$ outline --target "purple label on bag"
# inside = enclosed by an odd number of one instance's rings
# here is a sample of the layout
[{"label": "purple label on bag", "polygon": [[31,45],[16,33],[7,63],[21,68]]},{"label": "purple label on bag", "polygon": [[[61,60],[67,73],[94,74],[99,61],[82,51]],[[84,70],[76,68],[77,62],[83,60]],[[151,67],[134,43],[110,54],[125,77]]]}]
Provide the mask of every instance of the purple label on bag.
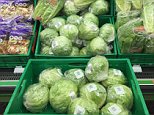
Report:
[{"label": "purple label on bag", "polygon": [[27,6],[30,2],[30,0],[15,0],[15,6],[22,6],[23,7]]}]

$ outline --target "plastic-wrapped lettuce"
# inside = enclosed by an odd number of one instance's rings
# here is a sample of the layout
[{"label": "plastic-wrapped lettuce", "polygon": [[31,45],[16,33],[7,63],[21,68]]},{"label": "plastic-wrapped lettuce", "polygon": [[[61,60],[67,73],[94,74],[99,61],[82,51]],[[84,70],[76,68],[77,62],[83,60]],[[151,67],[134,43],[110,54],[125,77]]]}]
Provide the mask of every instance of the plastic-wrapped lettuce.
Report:
[{"label": "plastic-wrapped lettuce", "polygon": [[54,55],[59,56],[69,56],[71,54],[72,50],[72,44],[71,40],[70,40],[64,36],[58,36],[60,37],[53,38],[52,42],[51,46],[52,44],[51,49],[54,54]]},{"label": "plastic-wrapped lettuce", "polygon": [[108,78],[108,74],[109,64],[107,59],[103,56],[101,56],[97,55],[97,56],[91,58],[88,63],[85,70],[85,74],[87,78],[90,82],[94,81],[95,82],[100,82]]},{"label": "plastic-wrapped lettuce", "polygon": [[80,11],[86,8],[92,3],[96,1],[97,0],[74,0],[74,3],[75,5]]},{"label": "plastic-wrapped lettuce", "polygon": [[46,55],[51,54],[52,55],[53,54],[51,50],[51,47],[47,46],[42,46],[41,49],[40,54]]},{"label": "plastic-wrapped lettuce", "polygon": [[86,80],[85,75],[83,70],[79,69],[71,69],[67,71],[64,73],[64,74],[66,78],[71,80],[72,81],[79,87],[81,87],[86,84]]},{"label": "plastic-wrapped lettuce", "polygon": [[131,109],[133,105],[133,94],[130,88],[124,85],[116,84],[118,85],[114,85],[110,87],[109,86],[107,93],[108,91],[107,98],[107,103],[109,102],[118,103],[116,104],[121,104],[124,108]]},{"label": "plastic-wrapped lettuce", "polygon": [[37,83],[37,84],[30,85],[27,90],[24,94],[23,99],[23,103],[27,110],[33,113],[36,113],[44,111],[42,110],[47,106],[49,99],[49,91],[48,87],[44,86],[41,84]]},{"label": "plastic-wrapped lettuce", "polygon": [[63,75],[60,69],[58,68],[49,68],[44,70],[40,73],[39,78],[39,82],[44,85],[48,85],[46,86],[51,87],[63,77]]},{"label": "plastic-wrapped lettuce", "polygon": [[143,16],[144,18],[143,17],[144,21],[143,19],[144,25],[144,27],[147,33],[154,33],[154,2],[144,5],[143,10]]},{"label": "plastic-wrapped lettuce", "polygon": [[58,0],[54,1],[56,0],[51,1],[47,0],[43,1],[45,0],[39,0],[39,1],[36,7],[35,8],[34,12],[33,17],[35,20],[39,20],[45,25],[53,18],[56,16],[63,7],[65,0]]},{"label": "plastic-wrapped lettuce", "polygon": [[83,21],[79,27],[79,38],[85,40],[91,40],[96,37],[97,37],[99,33],[99,29],[97,25],[93,23],[88,21],[84,21],[84,23]]},{"label": "plastic-wrapped lettuce", "polygon": [[51,46],[51,41],[53,38],[58,36],[58,34],[55,30],[48,28],[44,29],[43,31],[41,31],[40,35],[40,39],[41,43],[48,45],[46,46]]},{"label": "plastic-wrapped lettuce", "polygon": [[60,28],[65,25],[66,22],[64,18],[60,17],[56,17],[54,18],[47,23],[47,27],[53,29],[57,31],[59,31]]},{"label": "plastic-wrapped lettuce", "polygon": [[99,26],[99,21],[98,17],[91,13],[86,13],[85,15],[84,13],[83,19],[84,21],[88,21],[92,22],[98,26]]},{"label": "plastic-wrapped lettuce", "polygon": [[80,56],[84,56],[88,54],[87,51],[87,47],[83,47],[80,51]]},{"label": "plastic-wrapped lettuce", "polygon": [[79,48],[75,47],[72,47],[72,51],[70,55],[71,56],[79,56]]},{"label": "plastic-wrapped lettuce", "polygon": [[90,12],[96,15],[100,15],[107,14],[109,10],[109,5],[107,1],[105,0],[96,0],[95,2],[90,5],[89,10]]},{"label": "plastic-wrapped lettuce", "polygon": [[81,23],[82,19],[83,18],[77,15],[69,15],[71,16],[67,17],[67,22],[68,24],[72,24],[78,27]]},{"label": "plastic-wrapped lettuce", "polygon": [[126,84],[127,80],[123,73],[122,74],[121,70],[110,68],[109,71],[108,75],[108,79],[107,79],[103,81],[102,82],[103,86],[107,87],[117,84]]},{"label": "plastic-wrapped lettuce", "polygon": [[92,40],[91,41],[87,47],[87,50],[89,54],[93,55],[102,54],[106,54],[107,52],[107,47],[108,47],[105,41],[100,37],[97,37]]},{"label": "plastic-wrapped lettuce", "polygon": [[65,36],[66,37],[72,41],[74,41],[78,36],[79,31],[77,27],[76,26],[71,24],[69,24],[62,26],[60,29],[60,34],[61,36]]},{"label": "plastic-wrapped lettuce", "polygon": [[119,104],[115,103],[107,103],[101,110],[101,115],[130,115],[130,113],[127,109],[123,108],[124,107]]},{"label": "plastic-wrapped lettuce", "polygon": [[69,16],[69,15],[76,14],[79,12],[79,8],[78,10],[75,5],[73,0],[66,0],[64,6],[64,13]]},{"label": "plastic-wrapped lettuce", "polygon": [[143,0],[131,0],[133,7],[138,10],[141,10],[143,5]]},{"label": "plastic-wrapped lettuce", "polygon": [[115,0],[116,4],[116,10],[117,12],[122,11],[130,11],[132,6],[131,4],[131,0]]},{"label": "plastic-wrapped lettuce", "polygon": [[82,97],[74,99],[72,103],[70,105],[68,109],[68,114],[81,115],[99,115],[99,110],[96,104],[92,101],[85,98],[80,98]]},{"label": "plastic-wrapped lettuce", "polygon": [[80,96],[84,98],[86,98],[93,101],[94,102],[95,102],[99,109],[100,108],[104,105],[104,104],[106,100],[107,95],[106,90],[103,86],[97,83],[89,83],[87,84],[82,87],[81,86],[80,92]]},{"label": "plastic-wrapped lettuce", "polygon": [[145,51],[143,52],[148,53],[154,53],[154,34],[150,34],[152,35],[148,35],[146,39],[145,46]]},{"label": "plastic-wrapped lettuce", "polygon": [[103,39],[108,43],[112,42],[113,40],[114,42],[115,36],[115,32],[114,25],[112,24],[106,23],[108,24],[104,24],[100,29],[100,31],[99,36]]},{"label": "plastic-wrapped lettuce", "polygon": [[118,29],[118,35],[119,45],[122,53],[141,53],[143,50],[145,42],[146,34],[144,31],[144,29],[142,25],[143,25],[143,20],[140,18],[136,18],[138,19],[134,19],[128,22],[122,26]]},{"label": "plastic-wrapped lettuce", "polygon": [[50,99],[49,97],[50,103],[51,105],[54,110],[58,113],[66,113],[69,106],[72,101],[77,97],[77,93],[78,89],[75,83],[70,80],[66,79],[68,80],[64,79],[62,79],[57,82],[55,84],[52,88],[51,86],[50,93]]},{"label": "plastic-wrapped lettuce", "polygon": [[118,12],[117,14],[116,27],[117,29],[121,26],[125,24],[131,20],[132,20],[139,17],[141,13],[139,10],[133,10],[131,11],[126,11],[128,12],[122,11]]}]

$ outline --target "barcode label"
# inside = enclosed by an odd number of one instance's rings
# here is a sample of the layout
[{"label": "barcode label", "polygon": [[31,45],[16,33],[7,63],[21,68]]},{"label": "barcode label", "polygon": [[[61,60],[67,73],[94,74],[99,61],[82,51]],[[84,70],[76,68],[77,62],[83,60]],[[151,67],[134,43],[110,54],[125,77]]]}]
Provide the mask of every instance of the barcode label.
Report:
[{"label": "barcode label", "polygon": [[80,70],[78,70],[74,72],[74,74],[78,80],[79,79],[82,78],[84,75],[82,71]]},{"label": "barcode label", "polygon": [[118,86],[114,88],[117,94],[120,95],[125,94],[125,92],[123,88],[124,87]]},{"label": "barcode label", "polygon": [[122,74],[123,73],[119,70],[115,69],[113,69],[114,74],[118,76],[118,75],[121,76]]},{"label": "barcode label", "polygon": [[52,48],[56,48],[58,46],[58,42],[56,41],[52,41]]},{"label": "barcode label", "polygon": [[87,69],[87,73],[92,73],[92,64],[88,64]]},{"label": "barcode label", "polygon": [[69,95],[71,99],[72,100],[76,98],[76,95],[74,91],[71,91]]},{"label": "barcode label", "polygon": [[75,107],[74,115],[81,115],[85,114],[85,109],[82,107],[78,105]]},{"label": "barcode label", "polygon": [[111,106],[107,109],[109,110],[111,114],[116,115],[118,115],[121,111],[121,109],[115,104]]},{"label": "barcode label", "polygon": [[97,89],[96,85],[94,84],[89,84],[87,87],[87,88],[89,92],[96,91]]}]

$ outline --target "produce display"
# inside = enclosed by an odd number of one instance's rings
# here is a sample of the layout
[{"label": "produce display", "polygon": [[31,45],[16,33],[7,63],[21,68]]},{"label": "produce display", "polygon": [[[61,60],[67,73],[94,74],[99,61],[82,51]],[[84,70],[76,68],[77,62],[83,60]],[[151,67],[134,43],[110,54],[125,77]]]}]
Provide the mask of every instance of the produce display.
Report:
[{"label": "produce display", "polygon": [[116,0],[116,7],[117,13],[116,26],[118,38],[119,46],[122,54],[123,53],[154,53],[154,1],[152,0],[133,0],[129,1],[125,0]]},{"label": "produce display", "polygon": [[[102,15],[108,14],[109,10],[109,5],[108,1],[104,0],[73,0],[75,1],[70,0],[62,1],[58,0],[54,2],[50,1],[52,2],[46,1],[47,3],[46,4],[40,0],[37,5],[33,16],[34,19],[39,20],[42,24],[44,28],[45,29],[40,32],[40,36],[41,48],[39,53],[44,55],[63,56],[81,56],[94,55],[101,54],[99,55],[107,54],[111,54],[112,52],[113,47],[111,47],[115,38],[115,32],[114,25],[109,23],[102,25],[100,22],[99,16]],[[44,8],[43,11],[39,8]],[[82,54],[83,50],[84,48],[84,54],[83,52]],[[46,14],[51,13],[48,15]],[[44,6],[47,5],[46,7]]]},{"label": "produce display", "polygon": [[31,38],[33,31],[32,19],[33,9],[33,5],[31,1],[29,0],[1,0],[0,3],[0,54],[27,54]]},{"label": "produce display", "polygon": [[[23,96],[23,103],[26,109],[30,112],[35,113],[39,113],[45,111],[47,104],[57,113],[66,114],[95,115],[102,115],[106,114],[111,115],[124,115],[122,114],[128,115],[131,113],[131,109],[133,105],[133,94],[131,90],[127,85],[127,78],[122,71],[115,68],[109,68],[109,62],[105,57],[97,55],[97,56],[91,58],[87,64],[86,69],[80,68],[74,68],[64,71],[57,67],[49,68],[42,71],[39,76],[39,83],[32,84],[28,87]],[[107,82],[108,79],[111,82]],[[102,79],[97,79],[100,77]]]}]

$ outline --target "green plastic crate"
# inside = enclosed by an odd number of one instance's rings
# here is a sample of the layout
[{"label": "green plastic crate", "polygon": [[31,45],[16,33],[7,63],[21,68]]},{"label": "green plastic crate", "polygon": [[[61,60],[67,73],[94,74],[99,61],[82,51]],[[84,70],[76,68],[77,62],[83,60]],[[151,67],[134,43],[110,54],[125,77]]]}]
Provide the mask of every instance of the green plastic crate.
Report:
[{"label": "green plastic crate", "polygon": [[6,65],[10,64],[11,65],[18,64],[16,65],[21,64],[26,64],[31,57],[32,55],[32,48],[35,36],[36,30],[36,28],[37,22],[34,23],[33,32],[33,37],[32,35],[31,40],[29,46],[28,53],[26,54],[10,55],[0,55],[0,66],[3,67]]},{"label": "green plastic crate", "polygon": [[118,54],[118,58],[129,58],[132,64],[137,64],[146,65],[150,65],[154,64],[154,54],[150,54],[140,53],[125,54],[121,53],[121,51],[119,45],[118,39],[116,39],[117,49]]},{"label": "green plastic crate", "polygon": [[[58,56],[46,55],[40,54],[41,46],[40,37],[40,33],[43,29],[42,25],[41,27],[40,25],[38,36],[36,48],[35,53],[35,58],[42,59],[47,58],[45,59],[50,58],[88,58],[92,56]],[[112,23],[113,25],[113,21],[112,18],[108,17],[100,17],[102,16],[99,17],[100,25],[101,26],[106,23]],[[114,53],[108,54],[103,55],[109,58],[116,58],[117,54],[116,46],[116,42],[114,40],[113,44],[113,48],[114,47],[112,52]]]},{"label": "green plastic crate", "polygon": [[[31,114],[31,113],[27,111],[23,104],[23,95],[28,87],[29,86],[34,83],[37,83],[38,81],[38,77],[41,71],[50,67],[57,67],[62,68],[62,70],[63,72],[69,69],[78,68],[85,69],[86,64],[87,66],[88,59],[72,59],[64,60],[38,59],[30,59],[28,63],[23,74],[22,75],[18,84],[15,90],[7,107],[4,114],[25,115]],[[127,59],[109,59],[110,67],[119,69],[124,72],[125,76],[129,77],[128,78],[128,86],[132,89],[134,97],[134,104],[132,110],[133,115],[149,115],[146,105],[141,92],[140,88],[136,79],[136,77],[132,69],[130,61]],[[47,108],[41,113],[40,112],[41,115],[46,114],[56,114],[49,104],[48,104]]]}]

